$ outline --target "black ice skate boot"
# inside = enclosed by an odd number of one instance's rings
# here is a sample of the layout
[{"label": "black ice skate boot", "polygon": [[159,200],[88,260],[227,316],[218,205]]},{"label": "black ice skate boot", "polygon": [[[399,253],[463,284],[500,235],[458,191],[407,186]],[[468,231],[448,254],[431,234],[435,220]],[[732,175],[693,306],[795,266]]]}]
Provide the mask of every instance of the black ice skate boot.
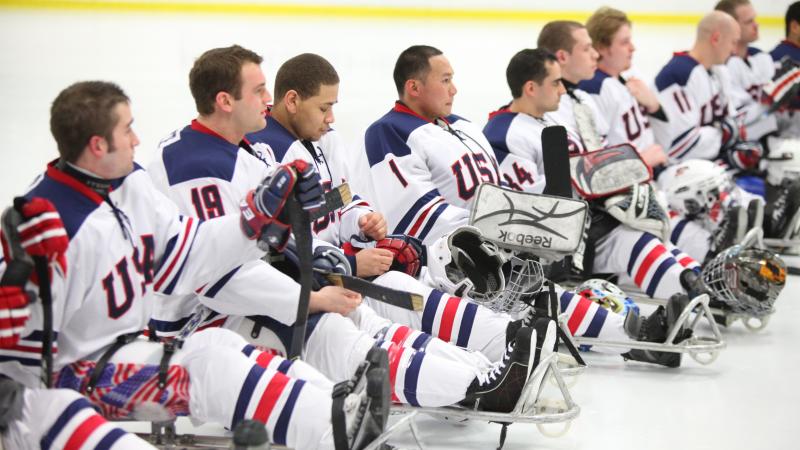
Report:
[{"label": "black ice skate boot", "polygon": [[333,437],[336,450],[356,450],[363,449],[383,433],[388,419],[389,409],[391,402],[391,390],[389,378],[388,358],[386,350],[374,346],[368,353],[365,361],[361,363],[350,380],[335,384],[333,392],[332,413]]},{"label": "black ice skate boot", "polygon": [[[522,327],[517,330],[515,338],[508,346],[502,360],[498,362],[492,370],[477,377],[469,387],[462,405],[484,411],[509,412],[514,409],[530,375],[540,360],[546,358],[552,353],[556,337],[556,324],[552,319],[540,318],[535,321],[534,327]],[[534,386],[533,392],[538,393],[538,386]]]},{"label": "black ice skate boot", "polygon": [[[670,330],[682,312],[689,302],[688,296],[684,294],[674,294],[668,301],[666,307],[660,306],[650,316],[643,318],[633,309],[629,310],[624,323],[624,327],[627,334],[638,341],[664,343]],[[679,367],[681,360],[681,353],[632,349],[622,355],[625,360],[632,360],[657,364],[669,367]],[[692,336],[691,330],[681,326],[672,343],[676,344]]]},{"label": "black ice skate boot", "polygon": [[237,424],[233,431],[233,450],[268,450],[271,448],[266,428],[264,424],[258,421],[250,419],[246,419]]}]

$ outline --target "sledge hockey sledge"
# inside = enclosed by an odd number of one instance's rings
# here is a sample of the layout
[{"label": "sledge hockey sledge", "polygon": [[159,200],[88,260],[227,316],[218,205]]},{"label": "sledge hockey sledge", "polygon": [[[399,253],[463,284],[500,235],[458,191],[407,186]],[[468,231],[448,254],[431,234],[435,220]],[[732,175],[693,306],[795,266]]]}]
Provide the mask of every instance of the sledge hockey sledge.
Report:
[{"label": "sledge hockey sledge", "polygon": [[[407,405],[394,405],[392,410],[410,413],[422,413],[459,420],[475,420],[496,423],[502,425],[498,449],[502,448],[505,442],[507,427],[515,423],[534,423],[542,434],[549,437],[557,437],[563,435],[569,430],[571,423],[580,413],[580,407],[575,403],[570,394],[567,385],[558,366],[558,353],[553,353],[541,361],[531,374],[515,407],[511,412],[503,413],[477,410],[458,406],[451,406],[438,408],[422,407],[415,407]],[[553,379],[562,397],[553,401],[540,398],[544,382]],[[423,449],[418,433],[413,426],[413,415],[408,421],[414,438],[419,448]],[[547,429],[547,425],[563,423],[563,428],[556,432],[552,432]],[[380,443],[377,439],[368,449],[372,450],[379,448]]]},{"label": "sledge hockey sledge", "polygon": [[[705,265],[702,274],[704,284],[718,304],[707,308],[713,315],[716,322],[728,327],[741,320],[744,326],[753,333],[764,329],[775,311],[774,304],[785,282],[787,267],[782,258],[766,248],[762,228],[754,228],[747,233],[740,243],[722,252]],[[625,291],[637,302],[644,304],[664,305],[666,300],[649,298],[638,290],[635,286],[624,286]],[[752,260],[748,265],[738,261],[748,257]],[[749,289],[738,285],[745,281],[750,283]],[[755,293],[761,293],[762,300],[754,298]]]},{"label": "sledge hockey sledge", "polygon": [[[664,343],[637,341],[613,341],[594,338],[575,336],[571,337],[575,344],[607,347],[626,348],[651,352],[686,353],[699,363],[704,365],[711,364],[718,356],[720,351],[725,348],[726,344],[718,327],[714,320],[712,309],[708,306],[709,298],[707,293],[693,298],[681,312],[679,317],[667,333],[667,337]],[[698,325],[704,318],[711,329],[711,334],[703,336],[698,335]],[[691,336],[677,343],[673,343],[682,327],[685,330],[691,330]],[[559,324],[566,330],[566,317],[561,314]],[[666,302],[658,304],[666,306]]]}]

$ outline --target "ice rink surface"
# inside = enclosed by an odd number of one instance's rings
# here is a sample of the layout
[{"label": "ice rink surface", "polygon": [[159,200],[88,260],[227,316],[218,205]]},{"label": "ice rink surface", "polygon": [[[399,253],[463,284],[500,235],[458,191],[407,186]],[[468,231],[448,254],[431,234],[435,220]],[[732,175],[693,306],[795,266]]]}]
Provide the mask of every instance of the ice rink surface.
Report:
[{"label": "ice rink surface", "polygon": [[[49,105],[60,90],[73,82],[90,78],[117,81],[131,96],[136,130],[142,141],[136,160],[146,166],[159,140],[196,116],[188,88],[188,72],[194,59],[206,49],[238,43],[262,54],[269,86],[281,62],[301,52],[316,52],[330,59],[342,78],[335,126],[351,143],[368,124],[390,109],[396,96],[390,76],[397,54],[409,45],[423,43],[440,47],[453,63],[458,91],[453,112],[483,125],[488,113],[509,100],[504,74],[508,59],[520,49],[534,46],[541,23],[408,22],[316,19],[160,14],[54,13],[0,10],[0,202],[7,205],[57,153],[48,129]],[[566,436],[552,440],[541,435],[533,425],[519,424],[510,427],[505,449],[723,449],[728,450],[797,449],[800,424],[800,391],[798,387],[800,331],[800,277],[792,276],[777,305],[777,312],[765,330],[754,334],[738,323],[724,331],[728,346],[713,365],[703,366],[684,356],[684,366],[676,370],[623,362],[619,356],[588,354],[590,368],[571,392],[583,411]],[[693,26],[634,26],[636,73],[649,82],[674,51],[688,49],[693,39]],[[491,449],[497,445],[500,426],[473,422],[461,428],[422,416],[418,421],[426,448]],[[768,51],[782,38],[782,28],[763,28],[758,45]],[[400,435],[394,442],[405,448],[413,446],[408,435]]]}]

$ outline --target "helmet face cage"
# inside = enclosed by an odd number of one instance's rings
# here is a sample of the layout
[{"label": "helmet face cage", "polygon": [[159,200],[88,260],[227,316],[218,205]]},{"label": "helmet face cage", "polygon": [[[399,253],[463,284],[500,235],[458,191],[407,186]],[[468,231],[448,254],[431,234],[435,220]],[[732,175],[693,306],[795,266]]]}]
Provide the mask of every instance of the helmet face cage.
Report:
[{"label": "helmet face cage", "polygon": [[738,244],[723,251],[703,268],[703,278],[706,285],[712,292],[715,298],[729,306],[733,312],[750,314],[756,316],[763,316],[772,312],[774,303],[784,286],[786,277],[786,267],[784,262],[773,253],[767,250],[752,248],[745,248]]},{"label": "helmet face cage", "polygon": [[495,284],[496,288],[491,290],[491,285],[484,293],[474,289],[467,294],[474,301],[496,312],[503,312],[513,314],[518,313],[528,306],[527,300],[531,298],[541,290],[544,282],[544,276],[542,267],[538,260],[511,255],[502,267],[502,275],[505,282]]}]

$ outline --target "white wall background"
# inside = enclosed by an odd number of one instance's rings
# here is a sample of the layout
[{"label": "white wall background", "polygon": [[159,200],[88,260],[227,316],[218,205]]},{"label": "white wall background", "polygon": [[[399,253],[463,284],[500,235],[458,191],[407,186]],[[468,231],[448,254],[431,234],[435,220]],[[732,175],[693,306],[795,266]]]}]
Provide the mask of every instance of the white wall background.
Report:
[{"label": "white wall background", "polygon": [[[186,124],[196,115],[188,87],[188,72],[194,59],[206,49],[238,43],[265,56],[264,68],[269,85],[281,62],[301,52],[315,52],[331,60],[342,78],[335,126],[349,140],[354,140],[362,130],[390,108],[396,96],[390,76],[397,54],[409,45],[423,43],[442,48],[456,70],[455,81],[459,90],[453,111],[482,125],[489,112],[509,99],[504,74],[508,59],[520,49],[534,47],[541,22],[362,19],[327,19],[323,17],[219,15],[130,12],[103,12],[2,9],[4,2],[0,1],[0,170],[0,204],[8,204],[12,196],[21,193],[46,162],[58,156],[48,126],[50,103],[61,89],[77,80],[102,79],[118,82],[132,98],[136,130],[142,142],[136,160],[145,165],[161,137]],[[674,51],[689,48],[694,36],[693,25],[634,25],[636,70],[646,79],[651,79]],[[379,5],[392,5],[479,8],[543,9],[554,6],[553,2],[467,0],[458,2],[428,2],[420,0],[392,0]],[[617,0],[614,6],[636,12],[699,13],[712,9],[714,1],[637,2],[630,0]],[[759,1],[754,3],[763,16],[782,16],[790,1]],[[763,27],[758,45],[769,50],[783,37],[783,27]],[[590,11],[604,3],[586,0],[558,2],[558,10]],[[331,4],[377,4],[366,0],[327,0]],[[320,4],[325,1],[302,0],[310,4]]]}]

